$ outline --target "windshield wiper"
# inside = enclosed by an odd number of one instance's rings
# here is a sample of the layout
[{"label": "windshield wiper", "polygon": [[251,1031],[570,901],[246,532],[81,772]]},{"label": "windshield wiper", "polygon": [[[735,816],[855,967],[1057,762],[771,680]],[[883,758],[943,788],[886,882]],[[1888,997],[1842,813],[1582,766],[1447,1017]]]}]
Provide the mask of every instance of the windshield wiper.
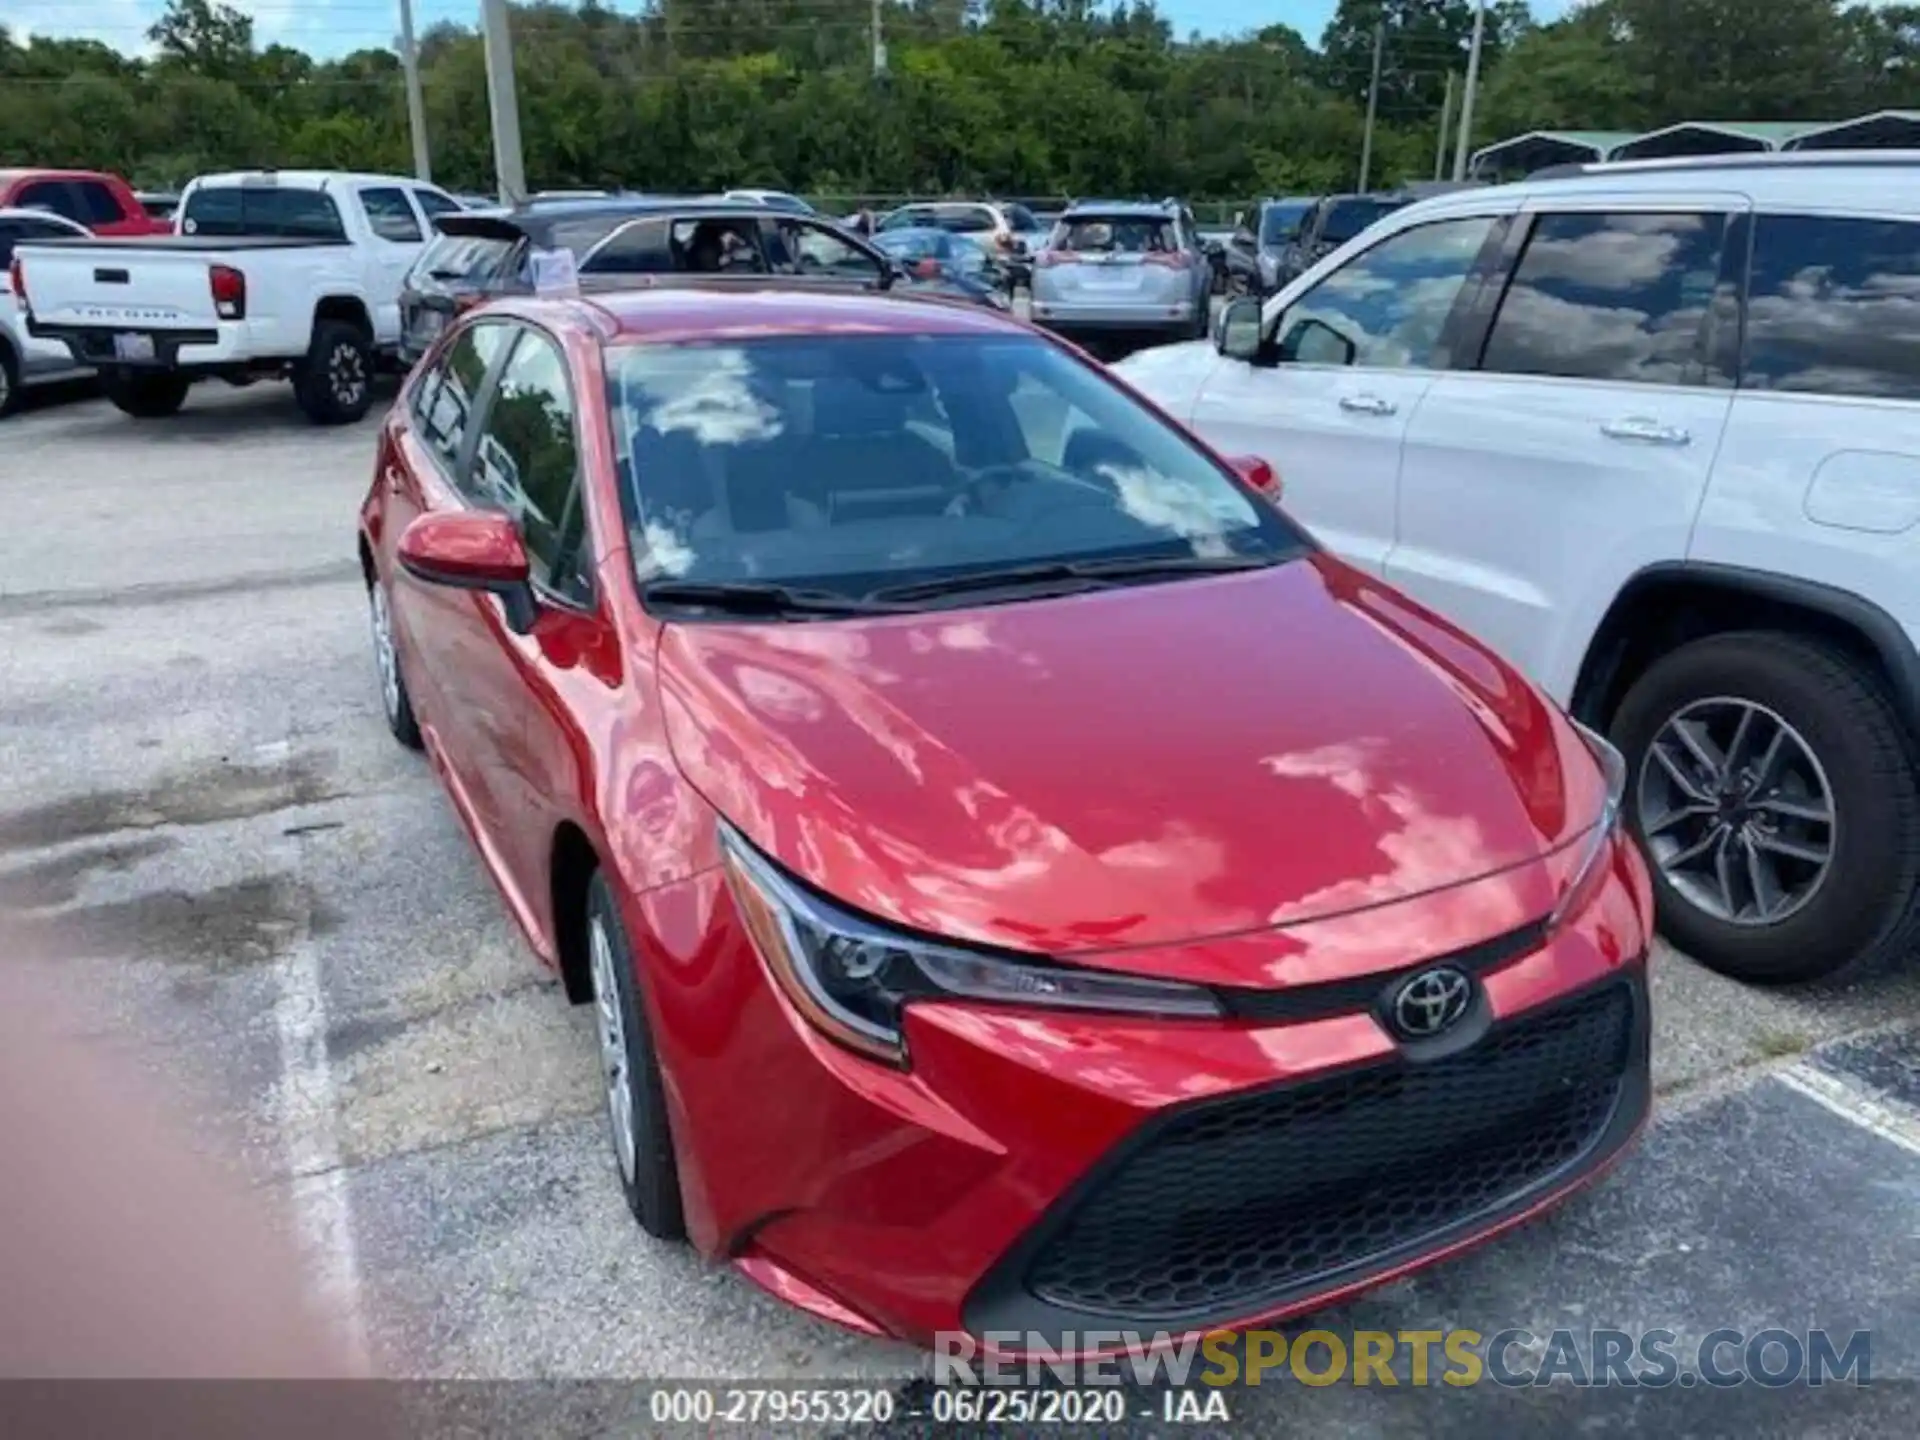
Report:
[{"label": "windshield wiper", "polygon": [[781,616],[846,616],[897,612],[901,607],[873,599],[843,595],[831,591],[797,588],[762,582],[710,582],[662,579],[646,583],[641,590],[643,601],[713,610],[735,614]]},{"label": "windshield wiper", "polygon": [[875,590],[865,597],[870,601],[899,603],[957,593],[1076,582],[1098,583],[1176,574],[1221,573],[1271,567],[1280,557],[1245,555],[1199,556],[1197,555],[1152,557],[1140,556],[1078,561],[1056,561],[966,572]]}]

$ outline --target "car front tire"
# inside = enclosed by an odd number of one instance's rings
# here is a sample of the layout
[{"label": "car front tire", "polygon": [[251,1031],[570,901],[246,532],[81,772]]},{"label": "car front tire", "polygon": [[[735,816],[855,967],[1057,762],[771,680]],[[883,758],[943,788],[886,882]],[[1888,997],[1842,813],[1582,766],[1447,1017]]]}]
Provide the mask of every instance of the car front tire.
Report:
[{"label": "car front tire", "polygon": [[396,740],[407,749],[423,749],[423,740],[406,685],[393,625],[390,601],[386,587],[376,578],[368,586],[370,629],[386,721]]},{"label": "car front tire", "polygon": [[1721,973],[1752,983],[1788,983],[1865,971],[1906,954],[1920,926],[1920,787],[1904,729],[1871,669],[1836,645],[1774,631],[1715,635],[1687,644],[1656,661],[1632,684],[1610,727],[1629,765],[1627,804],[1630,823],[1650,862],[1662,931],[1675,945]]},{"label": "car front tire", "polygon": [[0,420],[10,416],[19,406],[23,390],[19,364],[11,347],[4,339],[0,339]]},{"label": "car front tire", "polygon": [[656,1238],[673,1240],[685,1237],[683,1205],[665,1100],[665,1088],[636,979],[634,955],[604,872],[597,872],[590,883],[587,901],[587,939],[593,1010],[612,1149],[626,1204],[641,1228]]}]

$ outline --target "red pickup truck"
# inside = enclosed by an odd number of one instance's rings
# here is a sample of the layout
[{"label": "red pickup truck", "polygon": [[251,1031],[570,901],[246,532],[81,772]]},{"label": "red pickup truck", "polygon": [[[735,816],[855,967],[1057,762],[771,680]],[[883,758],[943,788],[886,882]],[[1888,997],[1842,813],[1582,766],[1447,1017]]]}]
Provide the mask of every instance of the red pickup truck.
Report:
[{"label": "red pickup truck", "polygon": [[35,208],[47,210],[79,223],[97,236],[149,236],[172,233],[171,223],[151,217],[121,177],[98,172],[43,169],[0,169],[0,207]]}]

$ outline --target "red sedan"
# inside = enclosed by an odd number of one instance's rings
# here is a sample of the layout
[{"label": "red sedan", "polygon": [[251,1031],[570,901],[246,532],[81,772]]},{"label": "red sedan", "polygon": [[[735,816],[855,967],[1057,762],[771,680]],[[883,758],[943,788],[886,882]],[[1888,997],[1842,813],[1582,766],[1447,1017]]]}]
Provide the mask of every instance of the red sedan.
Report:
[{"label": "red sedan", "polygon": [[1265,465],[1223,460],[1071,348],[980,307],[766,287],[500,302],[466,316],[426,355],[385,425],[359,535],[387,719],[400,741],[425,746],[519,925],[575,1001],[596,1006],[613,1150],[630,1209],[649,1233],[691,1242],[816,1315],[921,1343],[962,1328],[1014,1350],[1101,1330],[1190,1332],[1278,1319],[1379,1282],[1511,1226],[1589,1180],[1620,1153],[1647,1114],[1647,876],[1618,823],[1620,759],[1459,630],[1323,551],[1273,503]]}]

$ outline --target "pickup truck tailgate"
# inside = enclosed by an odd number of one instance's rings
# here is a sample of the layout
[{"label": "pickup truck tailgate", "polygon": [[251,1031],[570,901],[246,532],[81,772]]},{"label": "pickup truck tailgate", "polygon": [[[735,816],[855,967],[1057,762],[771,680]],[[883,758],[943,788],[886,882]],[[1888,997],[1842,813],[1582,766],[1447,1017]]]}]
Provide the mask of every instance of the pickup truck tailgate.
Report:
[{"label": "pickup truck tailgate", "polygon": [[213,330],[218,322],[209,271],[217,256],[132,243],[75,240],[49,243],[22,242],[16,249],[28,307],[34,319],[42,325],[138,330]]}]

